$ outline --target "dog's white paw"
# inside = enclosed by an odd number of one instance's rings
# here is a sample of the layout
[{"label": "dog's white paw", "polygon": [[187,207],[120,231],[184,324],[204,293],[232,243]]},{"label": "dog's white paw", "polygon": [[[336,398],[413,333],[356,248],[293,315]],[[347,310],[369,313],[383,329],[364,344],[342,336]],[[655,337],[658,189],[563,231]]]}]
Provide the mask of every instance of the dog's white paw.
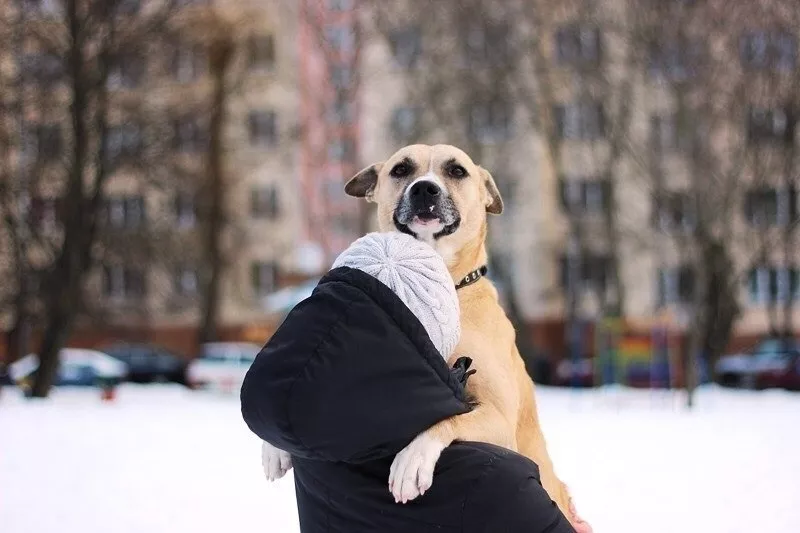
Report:
[{"label": "dog's white paw", "polygon": [[266,478],[270,481],[274,481],[284,476],[292,467],[291,455],[288,453],[273,446],[267,442],[262,442],[262,464]]},{"label": "dog's white paw", "polygon": [[425,493],[432,486],[434,469],[442,451],[445,447],[441,442],[426,433],[422,433],[418,436],[407,446],[396,455],[390,469],[389,488],[394,497],[396,502],[405,503]]}]

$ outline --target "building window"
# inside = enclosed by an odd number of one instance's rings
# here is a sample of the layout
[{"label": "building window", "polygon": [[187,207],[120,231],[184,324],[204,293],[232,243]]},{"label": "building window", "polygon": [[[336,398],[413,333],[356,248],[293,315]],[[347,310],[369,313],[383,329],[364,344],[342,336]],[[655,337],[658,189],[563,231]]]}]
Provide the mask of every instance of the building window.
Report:
[{"label": "building window", "polygon": [[175,197],[174,206],[175,217],[178,228],[183,229],[191,229],[196,225],[197,215],[195,201],[195,195],[188,193],[179,193]]},{"label": "building window", "polygon": [[672,40],[651,44],[649,58],[649,71],[651,76],[673,82],[681,82],[686,81],[694,76],[697,70],[699,62],[702,56],[702,48],[699,42],[680,40]]},{"label": "building window", "polygon": [[22,5],[24,10],[29,13],[36,13],[42,15],[57,15],[61,13],[61,0],[23,0]]},{"label": "building window", "polygon": [[695,277],[694,272],[689,266],[683,266],[658,269],[657,303],[659,307],[671,304],[692,303],[694,295]]},{"label": "building window", "polygon": [[341,126],[351,124],[354,120],[354,107],[353,102],[343,98],[336,98],[333,102],[329,112],[329,119],[331,124]]},{"label": "building window", "polygon": [[30,162],[37,161],[41,162],[52,161],[56,159],[61,155],[63,148],[63,140],[60,124],[40,124],[27,129],[23,136],[22,157],[26,162]]},{"label": "building window", "polygon": [[745,216],[749,223],[755,227],[784,226],[796,222],[798,218],[797,205],[797,191],[791,186],[788,190],[783,188],[759,188],[748,191],[745,196]]},{"label": "building window", "polygon": [[120,15],[126,15],[128,16],[138,14],[141,8],[141,0],[117,0],[115,7],[116,13]]},{"label": "building window", "polygon": [[692,136],[684,133],[690,128],[679,128],[678,117],[675,113],[666,115],[652,115],[650,118],[650,143],[652,148],[655,153],[660,154],[671,153],[690,149]]},{"label": "building window", "polygon": [[192,117],[184,117],[174,121],[173,126],[173,146],[176,151],[183,152],[199,152],[204,151],[207,147],[207,135],[205,130],[201,125],[199,119]]},{"label": "building window", "polygon": [[144,223],[146,218],[144,198],[140,195],[134,195],[130,196],[118,196],[106,198],[105,205],[106,221],[109,228],[114,229],[124,229],[131,230],[140,228]]},{"label": "building window", "polygon": [[274,67],[276,56],[274,35],[262,35],[260,36],[254,36],[249,39],[248,46],[248,60],[249,68],[253,70],[270,70]]},{"label": "building window", "polygon": [[748,277],[748,290],[750,302],[754,304],[762,304],[800,300],[800,276],[796,268],[789,268],[763,265],[750,271]]},{"label": "building window", "polygon": [[269,262],[262,262],[256,261],[251,266],[251,279],[254,292],[258,297],[266,296],[274,292],[277,286],[277,267],[275,263]]},{"label": "building window", "polygon": [[[589,289],[604,292],[607,284],[610,267],[610,261],[607,256],[590,253],[586,253],[578,257],[562,256],[561,261],[561,285],[563,289],[567,291]],[[573,285],[573,280],[578,283],[577,287]]]},{"label": "building window", "polygon": [[470,110],[468,121],[468,132],[470,137],[481,142],[493,142],[507,140],[511,134],[513,118],[513,113],[511,105],[508,100],[497,100],[492,102],[474,105]]},{"label": "building window", "polygon": [[349,138],[340,138],[329,143],[328,148],[328,157],[330,161],[335,162],[344,163],[353,162],[355,158],[355,143],[353,139]]},{"label": "building window", "polygon": [[559,29],[556,34],[556,56],[559,63],[578,66],[583,65],[596,65],[600,63],[601,45],[600,32],[598,28],[575,25],[570,25]]},{"label": "building window", "polygon": [[331,215],[330,224],[331,228],[338,234],[344,236],[348,236],[358,231],[358,220],[354,217],[352,213],[340,213]]},{"label": "building window", "polygon": [[205,74],[207,65],[205,49],[200,44],[181,43],[173,48],[171,63],[171,72],[174,79],[180,83],[189,83],[194,81]]},{"label": "building window", "polygon": [[142,149],[143,140],[141,128],[138,124],[129,123],[121,125],[113,126],[108,129],[106,140],[106,157],[111,164],[117,164],[126,160],[134,160],[140,156]]},{"label": "building window", "polygon": [[103,293],[106,298],[122,300],[135,299],[140,299],[146,295],[146,286],[145,275],[143,271],[129,266],[119,265],[105,265],[103,268]]},{"label": "building window", "polygon": [[125,89],[132,89],[139,86],[144,75],[145,67],[143,58],[131,55],[119,58],[117,63],[111,67],[107,80],[107,87],[112,90]]},{"label": "building window", "polygon": [[783,142],[789,144],[794,141],[795,119],[787,110],[779,109],[750,108],[747,120],[747,130],[748,140],[750,143],[771,142]]},{"label": "building window", "polygon": [[466,29],[466,34],[464,40],[466,61],[471,65],[499,65],[506,64],[510,59],[509,42],[510,27],[505,24],[495,24],[485,23],[473,25]]},{"label": "building window", "polygon": [[562,207],[567,214],[579,216],[581,215],[598,214],[605,212],[609,208],[610,190],[610,183],[605,180],[584,180],[571,178],[569,179],[562,179],[560,184],[561,200]]},{"label": "building window", "polygon": [[417,123],[419,112],[418,108],[403,106],[395,108],[392,115],[391,124],[391,131],[394,138],[397,142],[407,141],[414,137],[418,130]]},{"label": "building window", "polygon": [[339,54],[348,54],[352,53],[355,47],[355,35],[351,27],[342,25],[337,25],[326,28],[325,33],[326,38],[325,43],[331,50]]},{"label": "building window", "polygon": [[274,145],[277,141],[277,117],[275,111],[250,111],[248,118],[248,126],[250,143],[254,145]]},{"label": "building window", "polygon": [[28,222],[39,231],[47,233],[56,229],[58,222],[57,217],[56,200],[52,198],[33,197],[30,202]]},{"label": "building window", "polygon": [[339,90],[344,90],[351,87],[353,76],[353,69],[348,65],[332,65],[330,68],[330,79],[333,87]]},{"label": "building window", "polygon": [[197,272],[194,268],[182,267],[175,272],[173,283],[174,287],[173,288],[176,295],[187,298],[196,296],[198,293],[198,277]]},{"label": "building window", "polygon": [[353,7],[352,0],[328,0],[327,5],[329,11],[338,12],[343,12],[350,11]]},{"label": "building window", "polygon": [[396,65],[406,69],[415,67],[421,54],[421,36],[420,29],[415,26],[410,26],[392,31],[389,36],[389,43],[393,59]]},{"label": "building window", "polygon": [[688,193],[684,192],[663,192],[655,196],[654,200],[653,219],[654,226],[659,230],[668,234],[687,232],[691,231],[694,227],[695,223],[695,217],[692,203],[692,199]]},{"label": "building window", "polygon": [[186,7],[199,6],[208,5],[210,2],[210,0],[176,0],[177,7]]},{"label": "building window", "polygon": [[325,181],[324,189],[326,198],[329,202],[334,205],[336,204],[349,203],[349,198],[344,191],[344,181],[341,175],[333,175]]},{"label": "building window", "polygon": [[503,173],[493,173],[494,181],[503,202],[505,208],[509,209],[513,206],[514,198],[517,194],[518,184],[517,180],[513,179],[509,174]]},{"label": "building window", "polygon": [[279,200],[277,188],[274,186],[260,186],[252,190],[251,195],[251,217],[259,219],[274,219],[278,217],[279,213]]},{"label": "building window", "polygon": [[584,140],[593,140],[601,138],[605,135],[605,117],[602,105],[594,102],[583,102],[555,106],[554,114],[558,136],[563,139]]},{"label": "building window", "polygon": [[23,74],[27,76],[29,80],[44,85],[51,85],[60,81],[64,73],[64,64],[60,56],[50,53],[37,53],[26,55],[22,61],[22,68]]},{"label": "building window", "polygon": [[792,71],[797,65],[797,40],[795,36],[786,32],[748,31],[743,34],[740,41],[740,56],[743,67],[756,70],[763,69],[770,69],[780,71]]}]

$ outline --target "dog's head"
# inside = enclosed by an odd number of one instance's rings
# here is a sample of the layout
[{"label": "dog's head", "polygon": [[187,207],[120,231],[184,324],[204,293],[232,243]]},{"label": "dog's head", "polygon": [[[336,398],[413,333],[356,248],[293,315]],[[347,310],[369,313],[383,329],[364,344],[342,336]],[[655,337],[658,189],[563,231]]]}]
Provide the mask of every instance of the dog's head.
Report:
[{"label": "dog's head", "polygon": [[347,194],[377,203],[379,224],[382,231],[398,230],[412,235],[433,245],[447,260],[469,243],[484,237],[486,213],[499,214],[504,210],[502,200],[490,173],[475,163],[461,149],[448,145],[412,145],[401,149],[384,162],[374,164],[361,171],[348,182],[345,188]]}]

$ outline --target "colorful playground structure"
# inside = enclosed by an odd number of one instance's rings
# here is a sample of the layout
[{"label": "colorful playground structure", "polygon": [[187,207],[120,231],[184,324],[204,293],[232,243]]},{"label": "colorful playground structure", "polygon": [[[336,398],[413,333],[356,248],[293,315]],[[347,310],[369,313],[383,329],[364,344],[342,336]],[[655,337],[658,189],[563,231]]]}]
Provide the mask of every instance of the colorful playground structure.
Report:
[{"label": "colorful playground structure", "polygon": [[[586,376],[593,386],[616,384],[640,388],[675,388],[683,386],[683,371],[685,359],[685,336],[673,319],[661,318],[644,323],[634,323],[614,318],[607,318],[594,322],[584,321],[573,324],[567,354],[573,368],[591,369],[591,376]],[[577,381],[567,381],[567,385],[577,385]],[[702,368],[700,374],[706,374]]]}]

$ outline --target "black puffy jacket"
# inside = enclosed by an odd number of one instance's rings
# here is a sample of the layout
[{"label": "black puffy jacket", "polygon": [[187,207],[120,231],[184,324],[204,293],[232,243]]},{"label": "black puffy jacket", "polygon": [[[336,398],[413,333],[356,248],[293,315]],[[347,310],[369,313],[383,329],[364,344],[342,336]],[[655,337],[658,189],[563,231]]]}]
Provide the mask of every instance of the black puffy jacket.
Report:
[{"label": "black puffy jacket", "polygon": [[574,531],[540,485],[537,466],[527,458],[499,447],[481,443],[458,442],[445,449],[437,463],[432,489],[408,504],[396,504],[388,489],[389,468],[395,455],[419,433],[442,419],[467,412],[472,408],[461,383],[463,372],[449,369],[415,316],[392,291],[374,278],[358,270],[339,267],[324,277],[310,298],[297,305],[258,356],[246,376],[241,393],[242,413],[247,424],[260,438],[292,454],[301,529],[303,533],[421,533],[425,532],[502,533],[564,533]]}]

